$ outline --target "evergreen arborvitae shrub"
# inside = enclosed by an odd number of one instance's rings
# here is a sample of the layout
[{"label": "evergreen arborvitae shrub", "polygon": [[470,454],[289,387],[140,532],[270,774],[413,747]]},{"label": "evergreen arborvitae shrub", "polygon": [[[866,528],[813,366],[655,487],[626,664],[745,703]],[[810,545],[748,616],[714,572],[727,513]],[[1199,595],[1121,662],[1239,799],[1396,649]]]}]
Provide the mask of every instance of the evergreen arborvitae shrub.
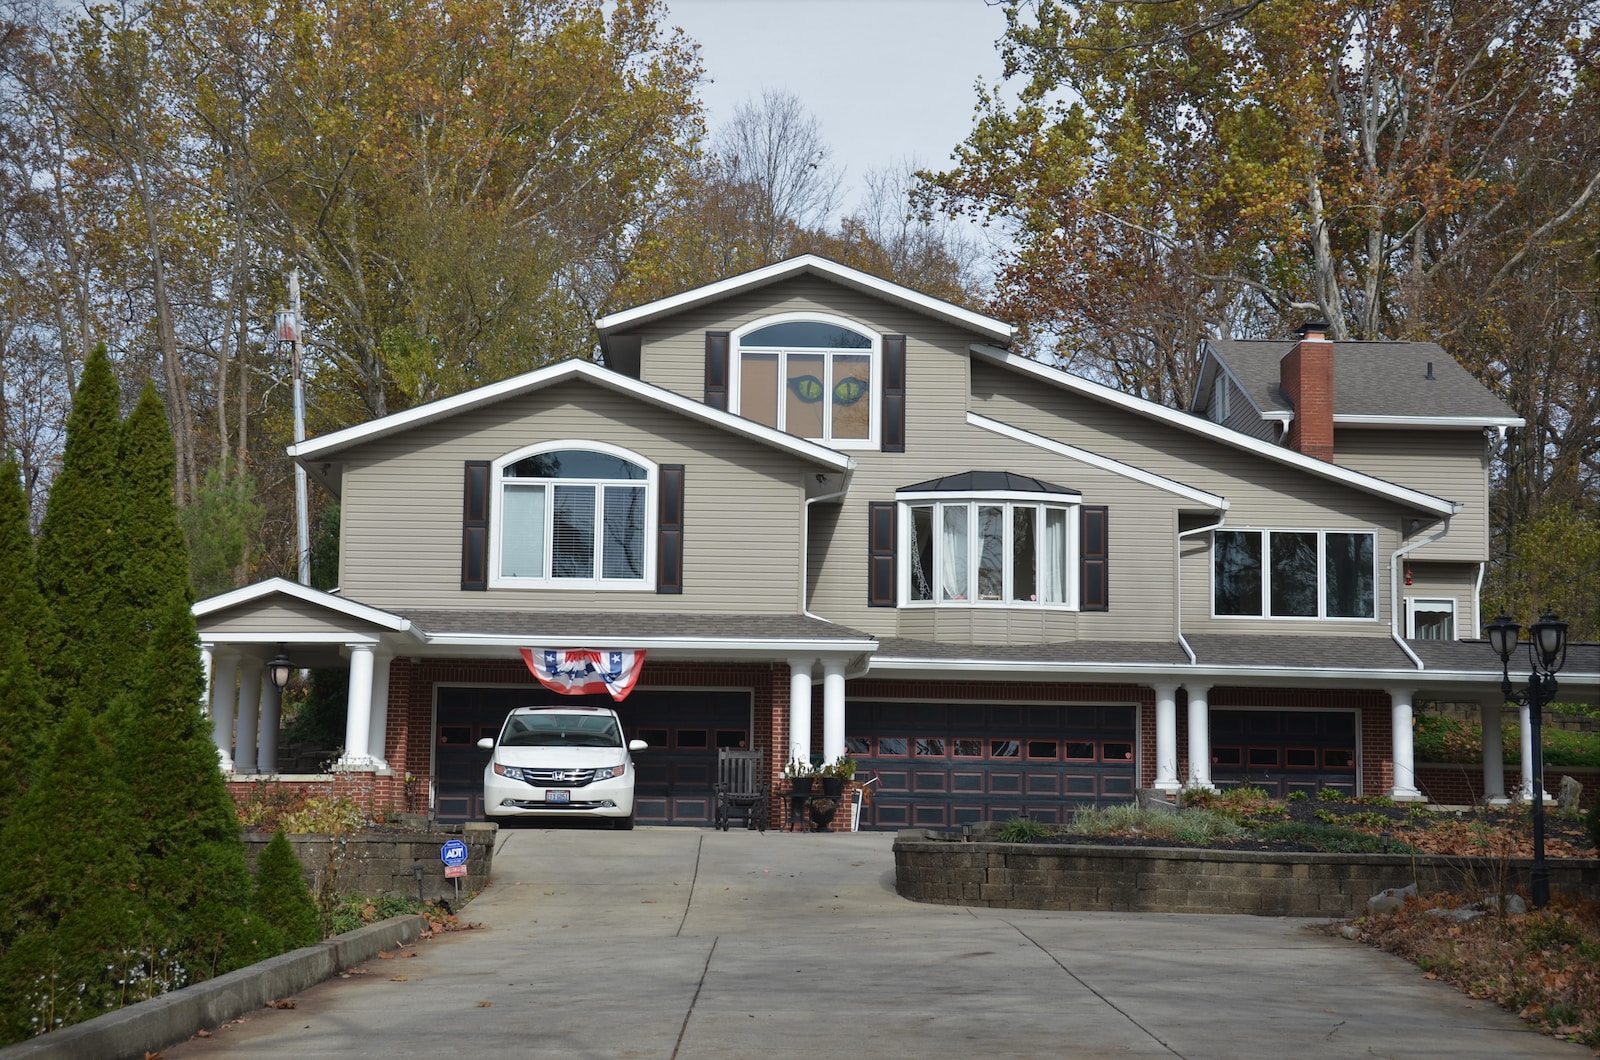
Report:
[{"label": "evergreen arborvitae shrub", "polygon": [[127,668],[121,665],[131,635],[119,606],[121,560],[117,549],[122,492],[119,467],[120,393],[113,368],[102,344],[86,361],[68,420],[62,467],[52,486],[37,545],[36,560],[41,593],[52,611],[60,644],[49,657],[37,661],[48,670],[51,698],[69,706],[79,705],[96,715],[105,709],[111,693],[126,678]]},{"label": "evergreen arborvitae shrub", "polygon": [[108,764],[112,752],[102,723],[78,707],[62,722],[34,780],[0,835],[0,892],[6,896],[0,910],[0,1046],[81,1021],[145,996],[149,947],[142,930],[145,921],[132,833],[136,827],[129,794]]},{"label": "evergreen arborvitae shrub", "polygon": [[243,919],[248,909],[250,881],[240,827],[200,705],[204,682],[194,622],[185,593],[172,593],[150,640],[136,686],[115,711],[116,771],[133,796],[138,815],[137,853],[142,867],[141,884],[156,929],[187,965],[192,979],[203,979],[253,961],[257,946],[237,933],[251,929]]},{"label": "evergreen arborvitae shrub", "polygon": [[48,711],[32,658],[26,650],[25,640],[19,630],[0,628],[0,828],[8,820],[19,797],[26,791],[49,733],[46,727]]},{"label": "evergreen arborvitae shrub", "polygon": [[27,649],[34,660],[44,659],[53,649],[53,621],[49,608],[40,592],[27,493],[23,486],[20,469],[14,461],[0,462],[0,627],[16,630],[24,636]]},{"label": "evergreen arborvitae shrub", "polygon": [[[154,625],[152,613],[161,611],[168,593],[182,593],[187,603],[192,603],[188,546],[180,525],[173,489],[176,459],[162,401],[151,384],[146,384],[139,401],[122,426],[119,459],[123,497],[118,527],[121,595],[118,605],[146,630]],[[139,654],[136,644],[125,662],[130,672],[138,665]]]},{"label": "evergreen arborvitae shrub", "polygon": [[321,940],[320,915],[314,899],[305,882],[303,870],[284,831],[278,829],[257,860],[253,910],[281,933],[286,948],[297,948],[315,944]]}]

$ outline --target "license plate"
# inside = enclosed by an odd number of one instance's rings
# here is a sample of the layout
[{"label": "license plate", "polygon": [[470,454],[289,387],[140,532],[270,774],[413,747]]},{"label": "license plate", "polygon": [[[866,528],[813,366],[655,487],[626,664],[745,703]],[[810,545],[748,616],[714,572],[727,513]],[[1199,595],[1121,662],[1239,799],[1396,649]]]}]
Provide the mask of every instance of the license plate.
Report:
[{"label": "license plate", "polygon": [[546,791],[545,796],[545,800],[550,803],[570,803],[571,799],[570,790],[564,789],[551,789]]}]

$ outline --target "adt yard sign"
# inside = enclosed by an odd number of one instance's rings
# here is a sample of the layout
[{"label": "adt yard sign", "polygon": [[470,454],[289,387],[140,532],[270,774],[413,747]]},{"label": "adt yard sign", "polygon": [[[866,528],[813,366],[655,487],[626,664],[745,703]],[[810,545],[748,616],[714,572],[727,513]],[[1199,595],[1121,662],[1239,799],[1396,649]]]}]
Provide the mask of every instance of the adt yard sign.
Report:
[{"label": "adt yard sign", "polygon": [[450,839],[441,846],[440,857],[446,868],[445,877],[462,876],[466,875],[465,865],[468,855],[468,849],[465,843],[458,839]]}]

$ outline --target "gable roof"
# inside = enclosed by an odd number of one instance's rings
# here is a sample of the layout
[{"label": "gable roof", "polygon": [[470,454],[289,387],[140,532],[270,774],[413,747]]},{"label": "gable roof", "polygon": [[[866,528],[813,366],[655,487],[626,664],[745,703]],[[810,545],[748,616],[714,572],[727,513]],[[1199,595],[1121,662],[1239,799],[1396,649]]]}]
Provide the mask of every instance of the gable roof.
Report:
[{"label": "gable roof", "polygon": [[288,597],[329,613],[330,617],[367,624],[386,631],[401,632],[410,630],[412,624],[405,617],[279,577],[272,578],[198,601],[190,609],[197,620],[238,608],[270,602],[276,597]]},{"label": "gable roof", "polygon": [[[1517,427],[1525,422],[1435,342],[1341,341],[1334,343],[1334,424],[1349,426]],[[1192,407],[1200,410],[1210,398],[1207,384],[1220,362],[1265,419],[1292,419],[1293,409],[1280,387],[1279,361],[1295,346],[1297,340],[1256,340],[1208,339],[1205,343],[1207,359]]]},{"label": "gable roof", "polygon": [[1011,344],[1016,331],[1010,324],[966,309],[881,278],[812,254],[806,254],[675,295],[603,317],[595,322],[603,338],[609,333],[648,322],[703,304],[801,275],[819,275],[846,286],[985,336],[1004,345]]},{"label": "gable roof", "polygon": [[[288,456],[308,465],[355,446],[570,381],[580,381],[624,394],[842,472],[853,470],[854,462],[849,456],[831,448],[793,436],[687,398],[676,393],[582,361],[573,359],[312,439],[288,447]],[[318,473],[319,479],[332,490],[334,486]]]},{"label": "gable roof", "polygon": [[1173,409],[1070,374],[1018,354],[976,344],[969,349],[974,356],[1023,373],[1089,399],[1114,406],[1167,425],[1355,489],[1442,518],[1459,513],[1460,504],[1290,450],[1219,425],[1193,414]]}]

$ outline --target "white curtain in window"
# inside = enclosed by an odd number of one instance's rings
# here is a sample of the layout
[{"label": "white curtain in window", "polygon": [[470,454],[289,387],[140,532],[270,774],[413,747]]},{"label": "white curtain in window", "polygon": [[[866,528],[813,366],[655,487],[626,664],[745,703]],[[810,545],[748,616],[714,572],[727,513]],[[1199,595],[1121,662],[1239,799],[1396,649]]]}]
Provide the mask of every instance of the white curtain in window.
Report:
[{"label": "white curtain in window", "polygon": [[1046,508],[1040,575],[1042,599],[1045,603],[1065,604],[1068,578],[1067,510],[1055,508]]},{"label": "white curtain in window", "polygon": [[968,549],[970,510],[967,505],[947,505],[941,507],[943,529],[941,546],[940,569],[941,599],[946,600],[968,600],[969,553]]},{"label": "white curtain in window", "polygon": [[503,506],[501,521],[501,577],[543,577],[545,573],[545,488],[541,486],[508,485],[502,490]]}]

